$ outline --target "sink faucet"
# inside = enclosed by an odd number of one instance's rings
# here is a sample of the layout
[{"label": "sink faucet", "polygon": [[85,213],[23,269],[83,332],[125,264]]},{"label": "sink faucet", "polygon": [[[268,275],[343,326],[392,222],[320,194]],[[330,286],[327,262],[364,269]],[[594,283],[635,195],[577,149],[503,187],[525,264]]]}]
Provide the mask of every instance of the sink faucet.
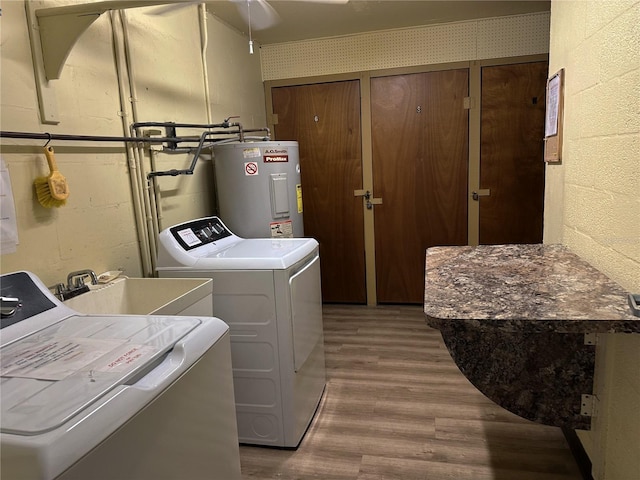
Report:
[{"label": "sink faucet", "polygon": [[80,287],[85,284],[83,278],[90,275],[92,285],[97,285],[98,281],[96,273],[93,270],[87,269],[85,270],[75,271],[68,274],[67,279],[67,289],[71,290],[71,289],[75,288]]}]

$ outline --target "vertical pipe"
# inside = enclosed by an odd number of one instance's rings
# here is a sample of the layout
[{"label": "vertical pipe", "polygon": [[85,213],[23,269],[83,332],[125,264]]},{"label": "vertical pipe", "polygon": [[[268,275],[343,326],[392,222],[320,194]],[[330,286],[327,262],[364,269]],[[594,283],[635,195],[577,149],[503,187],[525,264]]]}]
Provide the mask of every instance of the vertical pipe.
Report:
[{"label": "vertical pipe", "polygon": [[[159,227],[159,216],[158,209],[159,197],[157,189],[157,177],[147,178],[147,190],[150,207],[151,230],[152,234],[151,236],[152,244],[156,252],[158,247],[158,238],[160,230]],[[156,151],[150,146],[149,150],[150,160],[150,166],[152,171],[154,170],[156,161]]]},{"label": "vertical pipe", "polygon": [[[141,237],[146,248],[146,252],[147,268],[144,275],[150,277],[155,275],[156,257],[156,251],[154,245],[155,239],[150,238],[153,234],[151,226],[151,217],[145,169],[144,166],[144,154],[143,145],[139,144],[133,151],[135,160],[138,185],[138,190],[142,198],[141,202],[146,221],[142,222],[144,233]],[[121,9],[119,13],[122,26],[124,41],[124,48],[125,58],[128,74],[133,123],[138,122],[137,99],[137,89],[135,83],[135,71],[130,48],[130,40],[128,30],[128,25],[125,12]],[[134,136],[133,128],[130,128],[130,135]]]},{"label": "vertical pipe", "polygon": [[[148,247],[145,240],[147,236],[144,225],[142,208],[140,199],[141,195],[137,178],[137,171],[135,159],[135,151],[132,143],[126,142],[127,160],[130,177],[134,213],[140,253],[140,258],[144,275],[148,272],[150,267],[148,253]],[[125,137],[129,129],[127,122],[127,104],[125,92],[125,84],[121,58],[122,52],[121,41],[118,34],[117,24],[114,11],[109,12],[112,29],[112,34],[116,72],[118,84],[119,98],[121,113],[122,126]]]},{"label": "vertical pipe", "polygon": [[158,234],[156,226],[154,208],[151,202],[156,198],[152,198],[152,194],[150,186],[150,181],[147,177],[147,170],[144,161],[144,146],[139,144],[138,149],[140,161],[140,180],[142,184],[143,192],[144,207],[146,218],[146,225],[148,238],[149,250],[151,261],[151,271],[149,276],[155,276],[155,269],[157,265],[157,246]]},{"label": "vertical pipe", "polygon": [[208,38],[208,29],[206,5],[205,3],[199,3],[199,20],[201,44],[201,59],[203,72],[204,90],[206,106],[207,121],[208,125],[213,123],[212,117],[210,93],[207,58]]},{"label": "vertical pipe", "polygon": [[[206,4],[201,2],[199,5],[199,17],[201,48],[201,58],[203,74],[204,90],[206,108],[207,122],[209,124],[213,124],[210,90],[208,70],[207,54],[208,46],[208,26]],[[212,187],[213,191],[212,193],[214,200],[214,211],[217,211],[217,194],[215,186],[215,178],[214,178]],[[213,152],[211,149],[211,170],[214,171],[215,159],[213,156]]]},{"label": "vertical pipe", "polygon": [[[152,201],[154,208],[154,212],[155,228],[158,235],[162,231],[163,227],[162,219],[163,217],[161,207],[161,196],[157,177],[152,177],[152,182],[151,187],[153,196]],[[157,171],[156,165],[157,153],[151,148],[150,153],[151,171]]]}]

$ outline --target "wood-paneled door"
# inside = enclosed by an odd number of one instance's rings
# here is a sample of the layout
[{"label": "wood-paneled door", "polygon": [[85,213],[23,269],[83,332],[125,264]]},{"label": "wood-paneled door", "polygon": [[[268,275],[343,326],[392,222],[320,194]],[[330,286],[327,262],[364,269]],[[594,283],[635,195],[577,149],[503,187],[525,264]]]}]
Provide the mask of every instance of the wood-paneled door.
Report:
[{"label": "wood-paneled door", "polygon": [[481,67],[481,110],[480,189],[489,195],[478,197],[480,213],[479,244],[542,243],[543,228],[544,182],[543,141],[544,132],[545,92],[548,66],[547,61],[528,63]]},{"label": "wood-paneled door", "polygon": [[467,204],[469,116],[464,104],[469,90],[469,69],[449,70],[371,78],[371,106],[374,196],[382,199],[382,204],[374,206],[377,298],[379,303],[422,303],[424,292],[424,261],[426,248],[439,245],[465,245],[467,241]]},{"label": "wood-paneled door", "polygon": [[366,303],[364,235],[362,199],[354,196],[354,190],[362,189],[363,176],[362,171],[360,97],[360,80],[344,81],[307,85],[276,87],[271,90],[273,110],[278,119],[274,129],[274,137],[279,140],[294,140],[299,142],[303,205],[304,236],[316,238],[320,245],[320,252],[323,302],[332,303]]}]

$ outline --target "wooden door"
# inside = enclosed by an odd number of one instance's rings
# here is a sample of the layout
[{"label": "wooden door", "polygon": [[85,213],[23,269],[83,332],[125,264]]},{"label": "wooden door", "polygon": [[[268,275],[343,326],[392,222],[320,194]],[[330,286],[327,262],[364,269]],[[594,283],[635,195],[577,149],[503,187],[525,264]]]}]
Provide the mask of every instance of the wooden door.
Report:
[{"label": "wooden door", "polygon": [[467,241],[468,126],[468,111],[464,106],[464,99],[468,94],[469,73],[467,69],[452,70],[375,78],[371,80],[374,196],[382,198],[382,204],[374,206],[377,295],[378,303],[422,303],[424,292],[424,261],[426,248],[439,245],[465,245]]},{"label": "wooden door", "polygon": [[482,67],[480,181],[480,189],[489,190],[489,195],[478,197],[480,211],[479,240],[480,244],[541,243],[543,231],[544,177],[543,145],[545,104],[545,91],[548,66],[547,62]]},{"label": "wooden door", "polygon": [[277,140],[294,140],[299,142],[303,206],[304,236],[316,238],[320,244],[320,253],[323,301],[339,303],[366,303],[364,235],[362,199],[354,196],[354,190],[362,189],[361,124],[360,114],[360,85],[358,80],[340,82],[272,88],[273,111],[278,119],[273,132]]}]

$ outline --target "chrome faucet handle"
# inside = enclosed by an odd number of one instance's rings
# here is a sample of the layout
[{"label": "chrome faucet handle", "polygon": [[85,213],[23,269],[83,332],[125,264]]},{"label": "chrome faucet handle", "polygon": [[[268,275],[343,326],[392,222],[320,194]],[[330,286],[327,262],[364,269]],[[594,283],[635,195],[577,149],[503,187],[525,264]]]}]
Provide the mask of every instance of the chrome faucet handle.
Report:
[{"label": "chrome faucet handle", "polygon": [[[84,285],[84,281],[83,278],[87,276],[91,276],[91,284],[96,285],[98,284],[98,280],[97,276],[93,270],[87,269],[69,273],[67,277],[67,288],[70,289],[76,287],[80,287]],[[74,286],[74,278],[79,277],[76,281]]]}]

